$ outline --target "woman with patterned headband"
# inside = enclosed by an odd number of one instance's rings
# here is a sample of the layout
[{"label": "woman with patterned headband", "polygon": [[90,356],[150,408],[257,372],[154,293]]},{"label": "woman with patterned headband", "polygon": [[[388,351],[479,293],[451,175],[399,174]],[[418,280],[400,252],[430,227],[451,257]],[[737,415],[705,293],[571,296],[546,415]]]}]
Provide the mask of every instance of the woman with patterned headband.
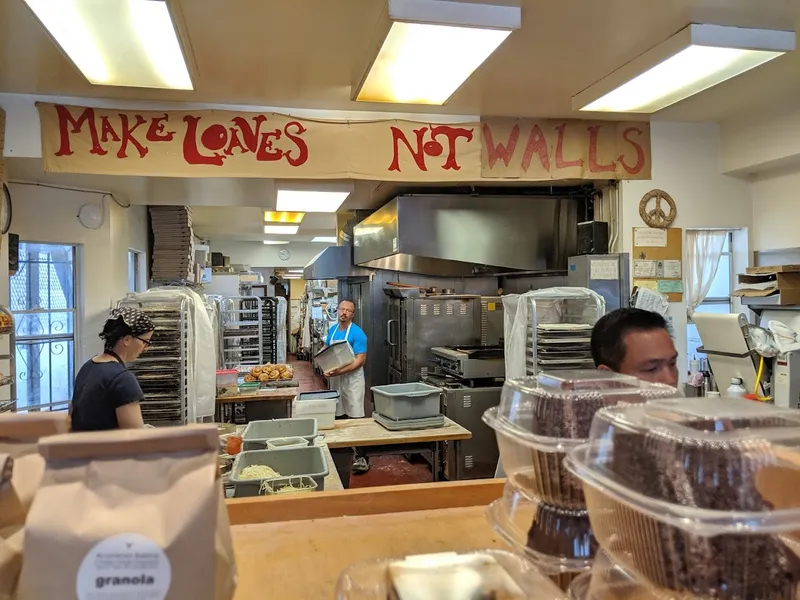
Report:
[{"label": "woman with patterned headband", "polygon": [[72,431],[93,431],[144,427],[140,404],[144,395],[135,375],[126,368],[126,364],[135,361],[151,344],[151,339],[155,328],[149,317],[142,311],[131,308],[119,308],[112,311],[100,335],[104,342],[104,351],[84,364],[77,375],[70,410]]}]

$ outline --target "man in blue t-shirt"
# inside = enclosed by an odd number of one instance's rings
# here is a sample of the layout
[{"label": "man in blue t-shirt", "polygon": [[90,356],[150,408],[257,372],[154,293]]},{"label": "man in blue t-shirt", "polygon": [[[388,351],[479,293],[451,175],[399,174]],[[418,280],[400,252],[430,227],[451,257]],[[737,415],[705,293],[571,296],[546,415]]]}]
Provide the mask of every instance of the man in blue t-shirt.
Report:
[{"label": "man in blue t-shirt", "polygon": [[[367,337],[363,330],[353,322],[355,311],[355,304],[348,300],[342,300],[338,308],[338,323],[329,329],[325,342],[327,347],[336,342],[345,341],[351,345],[355,358],[350,364],[324,374],[329,378],[330,388],[339,391],[340,397],[336,412],[337,418],[363,418],[365,414],[364,406],[365,388],[364,366],[367,354]],[[356,457],[352,467],[354,472],[365,472],[370,469],[366,458],[363,454]]]}]

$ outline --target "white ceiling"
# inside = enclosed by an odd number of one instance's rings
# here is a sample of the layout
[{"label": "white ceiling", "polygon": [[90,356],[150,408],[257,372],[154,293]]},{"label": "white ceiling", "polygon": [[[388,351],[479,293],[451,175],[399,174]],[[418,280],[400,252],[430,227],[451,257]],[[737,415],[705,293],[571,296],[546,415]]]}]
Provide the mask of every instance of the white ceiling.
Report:
[{"label": "white ceiling", "polygon": [[[363,57],[384,2],[375,0],[170,0],[186,41],[195,75],[195,91],[185,92],[91,86],[66,59],[20,0],[0,0],[0,92],[148,100],[247,104],[251,105],[358,110],[399,110],[397,105],[367,105],[350,101],[352,76]],[[440,111],[444,113],[549,117],[574,115],[570,106],[570,97],[693,21],[794,30],[800,20],[800,1],[786,0],[523,0],[523,27],[510,37]],[[661,112],[657,118],[681,120],[718,121],[746,113],[772,109],[773,104],[800,101],[800,51]],[[429,112],[438,110],[426,107],[415,110]]]},{"label": "white ceiling", "polygon": [[296,235],[265,235],[263,231],[263,210],[259,208],[241,207],[193,207],[193,228],[196,234],[205,239],[248,241],[262,242],[265,238],[282,240],[294,242],[306,242],[317,236],[336,236],[336,214],[306,214]]},{"label": "white ceiling", "polygon": [[[0,0],[0,93],[32,94],[141,101],[167,101],[283,107],[503,116],[560,117],[579,116],[571,110],[570,97],[693,21],[794,30],[800,26],[800,0],[523,0],[523,27],[505,42],[443,108],[353,103],[350,99],[353,69],[360,64],[385,1],[379,0],[170,0],[190,54],[196,90],[189,92],[91,86],[57,48],[20,0]],[[255,242],[264,240],[261,210],[274,208],[276,181],[267,179],[195,179],[43,174],[40,159],[10,158],[8,164],[9,178],[112,192],[123,202],[138,204],[186,204],[194,207],[196,232],[205,238]],[[800,102],[800,50],[658,113],[657,120],[722,121],[773,112]],[[342,209],[365,209],[379,206],[399,189],[397,185],[359,180]],[[296,241],[334,234],[335,218],[330,215],[307,215]]]}]

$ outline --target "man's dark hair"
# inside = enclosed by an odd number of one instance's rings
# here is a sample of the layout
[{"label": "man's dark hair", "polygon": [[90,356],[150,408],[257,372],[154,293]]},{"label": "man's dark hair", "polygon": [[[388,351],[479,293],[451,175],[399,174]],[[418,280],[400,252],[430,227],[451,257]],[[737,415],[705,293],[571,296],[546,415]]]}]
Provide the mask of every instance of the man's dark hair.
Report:
[{"label": "man's dark hair", "polygon": [[649,331],[657,329],[669,330],[665,319],[657,313],[635,308],[621,308],[608,313],[599,319],[592,330],[591,341],[591,353],[596,367],[603,365],[614,371],[619,370],[625,358],[626,350],[624,339],[625,335],[632,331]]}]

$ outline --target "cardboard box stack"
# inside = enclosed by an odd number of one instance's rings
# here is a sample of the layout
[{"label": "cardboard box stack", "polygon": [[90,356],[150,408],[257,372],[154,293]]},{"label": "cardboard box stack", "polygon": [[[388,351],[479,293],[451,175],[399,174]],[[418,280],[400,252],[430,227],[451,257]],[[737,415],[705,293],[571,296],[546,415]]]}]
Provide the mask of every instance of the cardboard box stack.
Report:
[{"label": "cardboard box stack", "polygon": [[738,274],[738,285],[732,296],[741,297],[744,304],[755,304],[759,302],[782,305],[800,305],[800,265],[779,265],[777,266],[748,267],[745,274]]}]

